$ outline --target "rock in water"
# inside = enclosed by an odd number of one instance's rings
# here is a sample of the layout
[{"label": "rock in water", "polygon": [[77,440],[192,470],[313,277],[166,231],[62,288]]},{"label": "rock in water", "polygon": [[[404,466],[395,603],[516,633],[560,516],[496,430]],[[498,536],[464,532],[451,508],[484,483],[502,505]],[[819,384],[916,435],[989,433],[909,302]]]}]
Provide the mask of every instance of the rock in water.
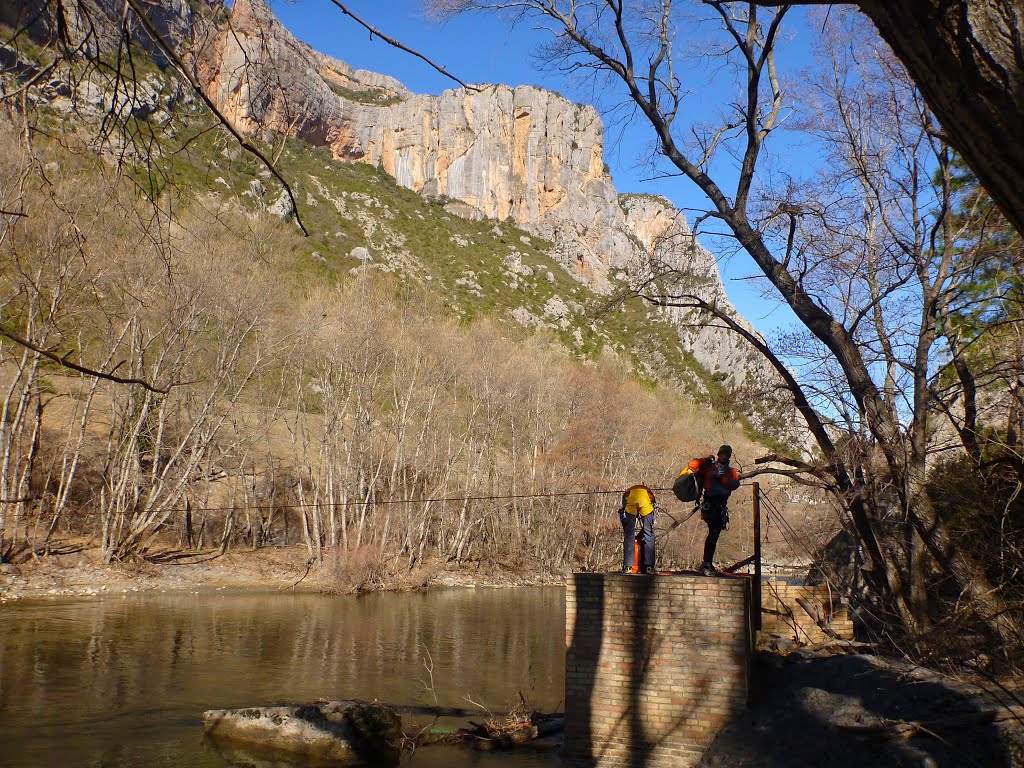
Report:
[{"label": "rock in water", "polygon": [[349,763],[369,763],[375,765],[397,765],[402,737],[400,717],[390,708],[382,705],[351,701],[334,701],[307,705],[215,710],[204,711],[204,732],[214,740],[225,739],[298,755]]}]

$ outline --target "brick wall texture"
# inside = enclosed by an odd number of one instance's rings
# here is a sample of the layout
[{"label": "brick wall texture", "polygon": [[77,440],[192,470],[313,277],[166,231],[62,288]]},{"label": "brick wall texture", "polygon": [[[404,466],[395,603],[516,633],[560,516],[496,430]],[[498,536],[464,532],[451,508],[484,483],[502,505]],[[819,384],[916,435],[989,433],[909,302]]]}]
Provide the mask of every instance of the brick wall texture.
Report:
[{"label": "brick wall texture", "polygon": [[568,581],[566,593],[566,726],[563,758],[567,765],[607,768],[684,768],[695,765],[717,732],[747,705],[752,645],[750,579],[741,577],[704,577],[687,574],[670,575],[576,574]]}]

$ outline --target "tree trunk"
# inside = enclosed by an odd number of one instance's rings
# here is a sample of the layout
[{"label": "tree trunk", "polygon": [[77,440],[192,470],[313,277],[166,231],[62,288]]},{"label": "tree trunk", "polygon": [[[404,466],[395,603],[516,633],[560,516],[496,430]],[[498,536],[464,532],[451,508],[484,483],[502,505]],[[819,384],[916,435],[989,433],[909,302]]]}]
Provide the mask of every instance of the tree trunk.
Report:
[{"label": "tree trunk", "polygon": [[[963,157],[1018,232],[1024,234],[1024,159],[1024,9],[1020,0],[859,0],[852,2],[867,15],[908,71],[941,123],[946,140]],[[832,5],[826,0],[753,0],[760,6],[801,5]]]},{"label": "tree trunk", "polygon": [[994,636],[1005,648],[1021,647],[1021,629],[1013,616],[1008,612],[1006,603],[999,591],[993,588],[985,573],[954,544],[945,525],[937,519],[931,503],[922,486],[911,490],[910,519],[931,555],[943,570],[954,578],[974,608],[978,616]]},{"label": "tree trunk", "polygon": [[1019,0],[861,0],[858,4],[905,66],[938,118],[950,143],[963,157],[1017,230],[1024,233],[1024,166],[1024,9]]}]

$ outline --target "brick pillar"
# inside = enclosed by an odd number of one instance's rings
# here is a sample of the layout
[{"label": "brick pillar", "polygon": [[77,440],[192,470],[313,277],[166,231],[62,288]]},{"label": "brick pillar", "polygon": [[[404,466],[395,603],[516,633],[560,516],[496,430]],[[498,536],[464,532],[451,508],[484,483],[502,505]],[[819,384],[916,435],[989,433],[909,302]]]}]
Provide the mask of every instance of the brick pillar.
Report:
[{"label": "brick pillar", "polygon": [[718,731],[747,705],[752,643],[750,581],[742,577],[703,577],[689,574],[646,576],[612,574],[574,574],[566,586],[566,719],[564,757],[566,765],[605,768],[685,768],[695,765]]}]

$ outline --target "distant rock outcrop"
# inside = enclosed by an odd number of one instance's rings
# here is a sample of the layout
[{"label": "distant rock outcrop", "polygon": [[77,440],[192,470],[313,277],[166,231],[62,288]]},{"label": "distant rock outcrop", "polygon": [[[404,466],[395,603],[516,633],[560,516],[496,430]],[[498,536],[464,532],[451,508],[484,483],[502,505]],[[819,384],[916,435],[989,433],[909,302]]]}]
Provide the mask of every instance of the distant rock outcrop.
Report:
[{"label": "distant rock outcrop", "polygon": [[[317,145],[330,147],[336,159],[376,164],[403,186],[424,195],[449,200],[448,211],[464,217],[509,220],[553,243],[553,254],[571,274],[597,292],[608,293],[616,285],[649,271],[653,262],[684,266],[702,297],[735,314],[725,294],[714,257],[696,243],[682,214],[663,198],[645,195],[618,196],[604,161],[604,128],[594,108],[575,104],[554,93],[529,86],[484,85],[448,90],[437,96],[413,94],[391,77],[354,69],[303,44],[278,22],[263,0],[235,0],[230,31],[216,35],[196,53],[196,69],[221,109],[245,132],[283,132]],[[682,321],[679,336],[698,361],[711,371],[722,371],[737,384],[774,375],[735,335],[714,327],[699,328]],[[670,311],[681,320],[691,317],[688,312]]]},{"label": "distant rock outcrop", "polygon": [[603,121],[592,107],[573,104],[555,93],[528,86],[485,85],[446,91],[438,96],[414,95],[390,77],[357,71],[298,42],[273,16],[262,0],[237,0],[232,11],[232,33],[221,36],[201,53],[197,67],[219,105],[242,130],[285,132],[317,145],[328,145],[338,159],[365,162],[381,167],[401,185],[425,195],[459,202],[452,212],[469,217],[509,220],[554,242],[561,261],[581,279],[597,289],[608,289],[607,271],[624,267],[636,256],[611,178],[604,165]]},{"label": "distant rock outcrop", "polygon": [[[714,257],[697,243],[682,214],[665,198],[652,195],[618,195],[604,161],[604,127],[594,107],[577,105],[554,93],[529,86],[482,85],[448,90],[436,96],[414,94],[395,79],[355,68],[300,43],[276,18],[264,0],[236,0],[229,12],[219,0],[158,0],[148,7],[160,32],[179,52],[219,109],[241,131],[266,137],[283,133],[329,149],[339,161],[367,163],[381,168],[402,186],[443,202],[448,213],[469,218],[507,220],[551,242],[551,253],[571,275],[597,293],[608,294],[665,266],[685,275],[689,289],[739,319],[725,293]],[[663,312],[676,321],[682,345],[718,380],[738,386],[775,380],[775,373],[733,333],[703,323],[689,310],[668,309]],[[100,12],[89,15],[102,33],[94,38],[102,48],[106,26],[115,41],[124,7],[114,0],[85,0]],[[143,105],[149,111],[167,110],[186,97],[179,90],[163,91],[156,74],[142,84],[152,92]],[[22,19],[42,0],[28,0],[14,16]],[[285,201],[264,201],[266,209],[288,211]],[[13,16],[11,8],[0,10],[0,19]],[[515,318],[530,325],[538,319]]]},{"label": "distant rock outcrop", "polygon": [[[735,309],[727,297],[713,256],[701,247],[682,214],[664,197],[646,194],[622,194],[619,199],[629,227],[639,241],[647,258],[646,263],[653,272],[673,271],[688,286],[688,290],[732,317],[747,330],[754,332],[754,328]],[[666,310],[682,328],[680,336],[686,348],[706,367],[713,372],[726,372],[735,384],[762,384],[775,379],[775,372],[758,358],[752,358],[750,348],[734,334],[712,325],[702,325],[693,310],[670,308]]]}]

